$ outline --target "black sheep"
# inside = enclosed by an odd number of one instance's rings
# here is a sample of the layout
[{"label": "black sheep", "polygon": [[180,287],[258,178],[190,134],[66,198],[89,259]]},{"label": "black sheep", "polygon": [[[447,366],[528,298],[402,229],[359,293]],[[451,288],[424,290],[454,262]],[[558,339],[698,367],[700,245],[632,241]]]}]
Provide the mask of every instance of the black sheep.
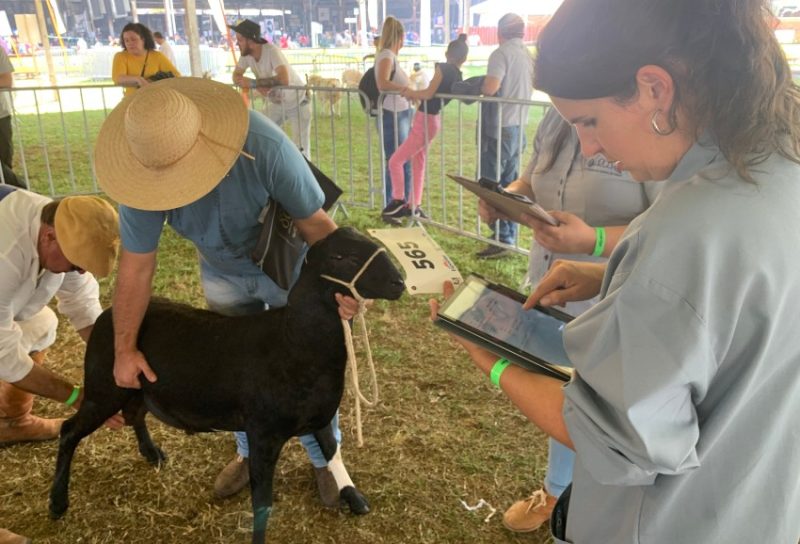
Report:
[{"label": "black sheep", "polygon": [[[133,425],[141,453],[152,465],[165,461],[165,454],[152,442],[144,421],[148,411],[167,424],[191,432],[244,430],[250,443],[250,481],[254,518],[253,543],[265,543],[267,522],[272,508],[273,471],[284,443],[293,436],[314,433],[327,460],[338,459],[338,449],[330,424],[342,398],[347,357],[342,326],[334,293],[350,294],[347,288],[329,278],[350,282],[364,268],[356,283],[357,292],[364,298],[399,299],[404,289],[403,278],[387,256],[376,244],[353,230],[342,227],[309,249],[300,277],[290,293],[287,306],[254,315],[229,317],[167,301],[151,301],[141,327],[138,345],[159,378],[154,384],[142,379],[142,390],[118,388],[113,378],[114,336],[110,308],[98,318],[87,346],[85,360],[85,395],[79,411],[62,426],[55,476],[50,495],[50,514],[55,520],[67,511],[70,464],[79,442],[100,427],[112,415],[122,410],[127,422]],[[355,513],[366,513],[369,508],[365,498],[351,485],[341,488],[340,496]]]}]

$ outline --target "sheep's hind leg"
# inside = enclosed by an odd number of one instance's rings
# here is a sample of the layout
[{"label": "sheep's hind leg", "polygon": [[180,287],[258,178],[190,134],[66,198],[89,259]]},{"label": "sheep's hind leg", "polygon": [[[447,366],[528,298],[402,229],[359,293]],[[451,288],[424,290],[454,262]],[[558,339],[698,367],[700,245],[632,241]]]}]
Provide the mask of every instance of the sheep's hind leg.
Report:
[{"label": "sheep's hind leg", "polygon": [[147,410],[144,404],[143,396],[140,394],[133,398],[124,408],[123,414],[125,418],[126,423],[132,425],[137,439],[139,451],[149,464],[160,467],[166,463],[167,456],[160,447],[153,442],[146,425],[145,418]]},{"label": "sheep's hind leg", "polygon": [[69,500],[68,496],[71,465],[74,453],[81,440],[91,434],[104,424],[107,419],[119,411],[124,401],[124,396],[116,395],[120,398],[110,398],[103,408],[91,399],[85,398],[78,412],[71,418],[64,422],[61,431],[54,478],[50,493],[49,511],[51,519],[59,519],[65,514],[69,506]]},{"label": "sheep's hind leg", "polygon": [[335,438],[331,424],[313,434],[316,439],[328,463],[328,469],[333,475],[339,489],[340,501],[346,503],[352,513],[362,515],[369,513],[370,507],[368,500],[355,486],[347,471],[342,459],[340,447]]},{"label": "sheep's hind leg", "polygon": [[252,541],[253,544],[264,544],[266,540],[266,530],[272,510],[273,498],[273,485],[274,471],[282,448],[287,439],[267,435],[263,433],[247,431],[247,435],[250,449],[249,463],[251,495],[251,499],[254,517]]}]

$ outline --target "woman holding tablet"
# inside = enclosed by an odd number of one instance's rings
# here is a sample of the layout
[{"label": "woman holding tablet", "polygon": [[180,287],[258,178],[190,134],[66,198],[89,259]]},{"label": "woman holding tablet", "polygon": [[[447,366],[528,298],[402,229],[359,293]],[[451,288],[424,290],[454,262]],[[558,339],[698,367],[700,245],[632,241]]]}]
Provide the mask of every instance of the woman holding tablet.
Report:
[{"label": "woman holding tablet", "polygon": [[[659,182],[638,183],[599,154],[588,158],[582,156],[576,131],[560,115],[556,109],[552,108],[544,115],[536,133],[533,156],[522,177],[510,184],[507,190],[532,198],[560,222],[557,227],[527,216],[526,224],[534,230],[536,236],[530,250],[527,285],[536,285],[558,259],[570,259],[604,264],[628,224],[652,203],[663,184]],[[572,480],[574,452],[551,437],[548,452],[548,463],[543,488],[516,502],[504,513],[503,524],[509,530],[521,533],[535,531],[548,520],[557,499]],[[581,315],[599,300],[594,296],[591,300],[568,302],[562,310],[573,316]],[[480,209],[482,219],[491,223],[502,216],[482,199]]]},{"label": "woman holding tablet", "polygon": [[[577,453],[567,516],[556,506],[557,542],[654,542],[797,543],[800,530],[800,433],[796,432],[796,414],[800,412],[800,343],[797,339],[794,301],[800,299],[800,121],[800,94],[772,29],[768,3],[762,0],[565,0],[539,37],[535,86],[550,95],[557,110],[576,127],[584,155],[602,154],[638,181],[667,180],[659,199],[628,227],[606,265],[569,263],[553,266],[527,303],[559,304],[600,294],[600,302],[566,326],[563,344],[577,372],[568,385],[509,366],[496,380],[529,419]],[[495,363],[490,353],[465,344],[476,365],[489,375]]]}]

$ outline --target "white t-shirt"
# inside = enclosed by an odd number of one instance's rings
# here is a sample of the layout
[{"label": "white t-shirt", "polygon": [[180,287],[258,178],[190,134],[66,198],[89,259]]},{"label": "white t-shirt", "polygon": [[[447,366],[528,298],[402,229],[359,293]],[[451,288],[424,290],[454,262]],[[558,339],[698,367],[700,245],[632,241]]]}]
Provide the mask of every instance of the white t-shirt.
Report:
[{"label": "white t-shirt", "polygon": [[[386,49],[382,49],[376,56],[374,65],[377,73],[377,67],[380,61],[387,58],[391,60],[392,64],[392,68],[390,68],[390,76],[392,69],[396,70],[394,76],[391,80],[394,83],[405,86],[409,86],[409,80],[407,75],[397,61],[396,56],[393,51]],[[383,109],[390,111],[404,111],[410,108],[409,100],[399,95],[388,95],[383,102]]]},{"label": "white t-shirt", "polygon": [[[289,64],[282,52],[272,44],[263,44],[260,60],[256,61],[251,55],[239,57],[236,68],[243,71],[250,69],[257,79],[261,79],[276,76],[275,69],[280,66],[286,66],[289,74],[289,85],[296,86],[305,86],[304,82],[294,69]],[[304,100],[306,95],[304,91],[292,90],[272,89],[267,97],[272,103],[281,104],[285,107],[292,107]]]},{"label": "white t-shirt", "polygon": [[177,68],[177,63],[175,53],[170,43],[165,39],[163,43],[160,44],[158,48],[161,53],[166,56],[171,63]]},{"label": "white t-shirt", "polygon": [[[0,94],[0,118],[4,118],[10,116],[12,113],[12,108],[11,93],[8,91],[2,91]],[[0,74],[10,73],[14,71],[13,65],[11,63],[3,48],[0,46]]]}]

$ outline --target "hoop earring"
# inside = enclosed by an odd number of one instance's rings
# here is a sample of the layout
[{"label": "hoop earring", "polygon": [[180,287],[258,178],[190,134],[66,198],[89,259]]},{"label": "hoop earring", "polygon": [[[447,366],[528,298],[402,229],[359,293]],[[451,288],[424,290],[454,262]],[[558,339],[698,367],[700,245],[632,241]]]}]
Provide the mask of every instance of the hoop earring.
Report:
[{"label": "hoop earring", "polygon": [[651,118],[651,126],[655,133],[660,136],[665,136],[670,135],[674,130],[674,126],[667,131],[662,130],[659,126],[657,122],[657,118],[660,113],[662,113],[661,109],[657,109],[653,114]]}]

